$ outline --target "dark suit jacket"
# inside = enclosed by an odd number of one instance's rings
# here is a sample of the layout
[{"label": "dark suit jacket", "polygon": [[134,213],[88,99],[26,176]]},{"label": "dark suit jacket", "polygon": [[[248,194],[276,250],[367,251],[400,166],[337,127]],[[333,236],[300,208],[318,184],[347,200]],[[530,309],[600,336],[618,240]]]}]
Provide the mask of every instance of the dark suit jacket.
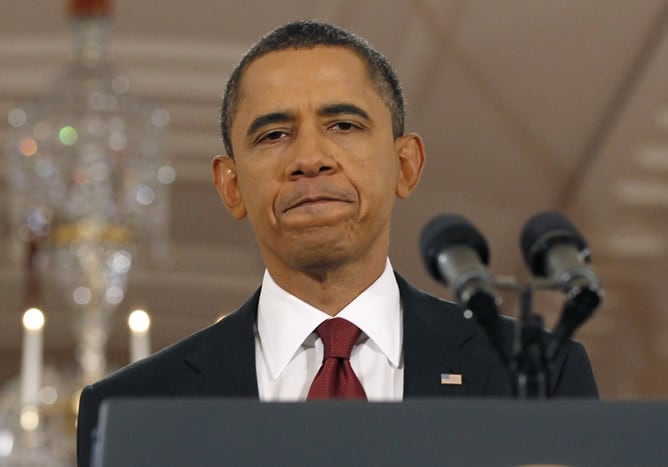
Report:
[{"label": "dark suit jacket", "polygon": [[[259,289],[244,305],[223,320],[141,361],[122,369],[105,379],[84,389],[80,401],[77,440],[77,456],[80,467],[89,466],[92,433],[96,426],[99,406],[103,398],[157,396],[171,397],[186,396],[259,397],[256,376],[254,328],[259,296]],[[507,370],[474,320],[465,319],[460,306],[436,298],[414,288],[397,274],[403,308],[404,340],[404,397],[432,396],[447,397],[507,396],[511,394],[511,385]],[[557,361],[551,382],[552,393],[558,396],[597,397],[597,390],[590,364],[583,346],[572,341]],[[439,378],[442,373],[462,374],[463,385],[442,385]],[[512,333],[511,321],[507,319],[504,324],[509,337]]]}]

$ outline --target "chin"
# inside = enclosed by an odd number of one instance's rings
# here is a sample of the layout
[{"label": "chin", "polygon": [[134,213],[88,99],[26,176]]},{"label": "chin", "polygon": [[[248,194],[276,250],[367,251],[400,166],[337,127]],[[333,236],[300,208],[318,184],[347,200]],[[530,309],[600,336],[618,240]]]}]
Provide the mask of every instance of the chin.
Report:
[{"label": "chin", "polygon": [[306,271],[313,270],[313,271],[334,268],[346,262],[351,256],[351,245],[347,238],[340,234],[335,236],[323,235],[321,234],[314,237],[295,239],[291,244],[290,250],[291,262],[298,269]]},{"label": "chin", "polygon": [[307,248],[294,252],[293,257],[294,264],[298,269],[306,271],[311,270],[315,271],[318,270],[331,269],[345,263],[347,258],[351,256],[340,249],[334,249],[326,247],[321,249],[313,249]]}]

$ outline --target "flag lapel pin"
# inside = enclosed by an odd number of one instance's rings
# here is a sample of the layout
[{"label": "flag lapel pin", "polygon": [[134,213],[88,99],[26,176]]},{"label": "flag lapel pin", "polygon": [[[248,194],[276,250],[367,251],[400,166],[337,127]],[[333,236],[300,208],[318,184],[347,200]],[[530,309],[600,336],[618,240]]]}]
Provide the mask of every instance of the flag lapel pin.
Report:
[{"label": "flag lapel pin", "polygon": [[444,385],[462,385],[462,376],[461,374],[451,373],[442,373],[441,376],[441,384]]}]

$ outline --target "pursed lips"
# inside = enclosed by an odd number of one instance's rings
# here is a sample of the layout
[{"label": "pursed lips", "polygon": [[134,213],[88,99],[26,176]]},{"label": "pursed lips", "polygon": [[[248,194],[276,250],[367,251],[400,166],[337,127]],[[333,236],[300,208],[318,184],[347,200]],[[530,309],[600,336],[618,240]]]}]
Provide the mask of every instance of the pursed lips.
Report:
[{"label": "pursed lips", "polygon": [[345,199],[329,196],[310,196],[299,199],[292,203],[283,211],[284,213],[301,206],[323,202],[343,202],[348,203],[349,201]]},{"label": "pursed lips", "polygon": [[355,190],[351,187],[337,185],[333,180],[313,179],[300,179],[294,185],[287,187],[287,191],[276,199],[275,213],[285,214],[292,210],[310,205],[333,203],[340,203],[355,204],[357,197]]}]

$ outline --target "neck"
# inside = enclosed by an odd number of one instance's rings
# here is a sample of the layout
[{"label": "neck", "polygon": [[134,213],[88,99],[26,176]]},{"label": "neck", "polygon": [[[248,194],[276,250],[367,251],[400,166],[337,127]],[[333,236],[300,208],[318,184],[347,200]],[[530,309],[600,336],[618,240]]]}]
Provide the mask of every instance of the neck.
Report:
[{"label": "neck", "polygon": [[366,261],[358,263],[348,263],[336,266],[311,270],[297,270],[283,271],[268,267],[269,271],[276,283],[288,292],[331,316],[335,316],[382,275],[386,264],[386,255],[373,261]]}]

